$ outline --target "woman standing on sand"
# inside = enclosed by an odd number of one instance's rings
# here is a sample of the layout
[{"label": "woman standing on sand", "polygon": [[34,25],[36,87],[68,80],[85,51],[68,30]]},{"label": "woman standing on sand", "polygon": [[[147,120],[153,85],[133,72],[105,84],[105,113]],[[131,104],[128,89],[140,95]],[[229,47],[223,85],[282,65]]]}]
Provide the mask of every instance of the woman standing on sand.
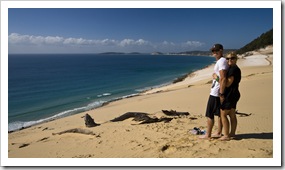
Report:
[{"label": "woman standing on sand", "polygon": [[[226,80],[226,87],[224,93],[219,95],[224,95],[225,99],[221,104],[221,109],[220,111],[222,124],[224,129],[224,136],[221,137],[220,140],[230,140],[230,137],[234,137],[235,135],[237,124],[237,120],[235,112],[236,112],[236,107],[237,103],[240,98],[239,85],[241,78],[241,72],[240,68],[236,65],[237,61],[237,56],[235,52],[231,52],[227,54],[226,59],[229,65],[229,69],[227,73]],[[227,117],[227,115],[229,115],[231,124],[231,130],[229,133],[229,121]]]}]

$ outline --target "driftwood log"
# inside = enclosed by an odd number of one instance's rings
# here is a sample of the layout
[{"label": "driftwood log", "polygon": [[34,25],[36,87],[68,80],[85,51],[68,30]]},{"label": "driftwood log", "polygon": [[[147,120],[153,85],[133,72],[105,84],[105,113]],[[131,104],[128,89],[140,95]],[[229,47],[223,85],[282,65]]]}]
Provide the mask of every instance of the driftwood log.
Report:
[{"label": "driftwood log", "polygon": [[133,118],[134,121],[142,121],[142,122],[138,124],[141,124],[153,123],[160,122],[168,122],[172,120],[172,118],[168,118],[164,117],[162,118],[158,118],[154,117],[154,118],[148,116],[148,113],[138,112],[128,112],[118,117],[111,120],[109,121],[114,122],[123,121],[130,118]]},{"label": "driftwood log", "polygon": [[88,114],[85,114],[84,119],[86,127],[93,127],[101,125],[96,123],[95,123],[93,118]]},{"label": "driftwood log", "polygon": [[246,114],[248,113],[244,113],[238,112],[238,111],[237,109],[235,113],[239,115],[241,116],[239,117],[246,117],[252,115],[252,113]]},{"label": "driftwood log", "polygon": [[135,118],[132,120],[138,121],[142,121],[148,118],[148,114],[147,113],[139,112],[128,112],[118,117],[111,120],[110,121],[112,122],[123,121],[130,118]]},{"label": "driftwood log", "polygon": [[[70,129],[56,133],[52,133],[52,135],[60,135],[66,133],[76,133],[88,135],[92,135],[96,136],[96,134],[92,131],[84,129],[76,128],[72,129]],[[98,138],[98,135],[97,136]]]},{"label": "driftwood log", "polygon": [[171,121],[173,118],[161,117],[163,118],[151,118],[149,117],[148,119],[143,121],[140,123],[138,124],[146,124],[151,123],[162,122],[166,123]]},{"label": "driftwood log", "polygon": [[178,112],[174,110],[169,110],[171,111],[166,110],[162,110],[163,113],[168,116],[180,116],[187,115],[185,116],[190,115],[189,112]]}]

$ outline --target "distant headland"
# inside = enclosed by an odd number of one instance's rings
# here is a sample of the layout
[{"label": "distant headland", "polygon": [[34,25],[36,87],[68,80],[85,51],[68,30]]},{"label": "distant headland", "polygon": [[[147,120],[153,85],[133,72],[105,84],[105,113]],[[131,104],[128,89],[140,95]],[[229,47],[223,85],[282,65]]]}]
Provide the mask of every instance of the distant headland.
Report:
[{"label": "distant headland", "polygon": [[[180,55],[197,56],[210,56],[211,54],[211,52],[209,51],[186,51],[184,52],[172,52],[168,53],[158,52],[147,53],[133,52],[128,53],[122,52],[109,52],[99,53],[97,54],[104,55],[142,55],[146,54],[155,55]],[[235,51],[238,49],[224,49],[225,54],[226,53],[230,51]]]}]

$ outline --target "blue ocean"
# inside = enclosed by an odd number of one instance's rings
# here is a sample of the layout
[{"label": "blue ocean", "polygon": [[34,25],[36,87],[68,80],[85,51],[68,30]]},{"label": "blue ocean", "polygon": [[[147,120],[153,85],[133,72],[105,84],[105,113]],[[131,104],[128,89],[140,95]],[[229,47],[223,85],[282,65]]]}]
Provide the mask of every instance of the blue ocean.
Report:
[{"label": "blue ocean", "polygon": [[177,78],[202,68],[213,63],[216,59],[212,57],[168,55],[137,55],[127,54],[128,55],[118,54],[108,55],[100,54],[9,54],[8,61],[8,115],[9,125],[8,130],[12,131],[44,122],[96,108],[101,106],[105,103],[120,99],[137,95],[141,92],[151,88],[166,85],[171,83]]}]

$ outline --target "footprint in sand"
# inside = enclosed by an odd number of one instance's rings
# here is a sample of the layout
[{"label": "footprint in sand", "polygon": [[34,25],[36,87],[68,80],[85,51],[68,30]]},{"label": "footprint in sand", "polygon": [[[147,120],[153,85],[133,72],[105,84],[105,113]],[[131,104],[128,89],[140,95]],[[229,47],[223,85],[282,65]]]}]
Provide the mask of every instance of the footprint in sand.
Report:
[{"label": "footprint in sand", "polygon": [[18,147],[21,148],[26,147],[30,145],[30,144],[25,143],[23,144],[22,144]]},{"label": "footprint in sand", "polygon": [[37,141],[38,142],[47,140],[49,137],[45,137]]},{"label": "footprint in sand", "polygon": [[161,149],[161,151],[167,154],[170,153],[175,152],[177,150],[176,147],[168,145],[164,145]]}]

